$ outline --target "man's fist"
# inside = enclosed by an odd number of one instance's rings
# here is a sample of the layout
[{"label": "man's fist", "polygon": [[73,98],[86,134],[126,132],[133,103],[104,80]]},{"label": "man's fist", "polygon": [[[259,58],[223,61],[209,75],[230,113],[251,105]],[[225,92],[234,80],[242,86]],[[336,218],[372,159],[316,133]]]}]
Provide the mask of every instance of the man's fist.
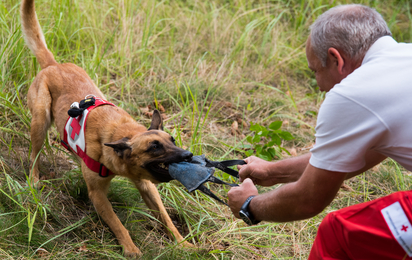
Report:
[{"label": "man's fist", "polygon": [[255,184],[263,186],[271,186],[278,183],[274,180],[276,180],[276,174],[273,168],[274,164],[254,156],[250,156],[244,160],[248,164],[242,165],[238,165],[239,173],[239,179],[242,183],[246,178],[250,178],[253,182]]},{"label": "man's fist", "polygon": [[248,178],[244,180],[244,181],[240,186],[236,187],[232,187],[228,193],[228,197],[229,199],[228,203],[230,208],[235,216],[235,217],[240,218],[239,213],[240,210],[243,204],[249,196],[256,195],[258,195],[258,191],[251,179]]}]

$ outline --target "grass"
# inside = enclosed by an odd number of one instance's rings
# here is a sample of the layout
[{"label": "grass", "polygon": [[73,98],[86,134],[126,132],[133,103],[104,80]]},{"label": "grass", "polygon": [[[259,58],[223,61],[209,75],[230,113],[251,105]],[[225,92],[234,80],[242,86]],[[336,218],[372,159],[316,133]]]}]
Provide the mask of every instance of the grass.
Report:
[{"label": "grass", "polygon": [[[147,126],[151,121],[146,115],[148,108],[163,105],[167,131],[177,139],[180,146],[215,160],[243,158],[245,153],[239,148],[245,145],[251,122],[267,126],[273,121],[283,120],[283,130],[291,132],[296,138],[282,143],[285,148],[298,154],[306,153],[312,144],[317,111],[324,95],[319,92],[307,66],[304,50],[309,25],[324,11],[335,5],[352,1],[321,1],[217,0],[207,1],[179,0],[175,1],[131,0],[114,1],[38,0],[35,5],[49,47],[59,63],[72,62],[82,67],[111,101],[124,108],[138,121]],[[5,0],[0,3],[0,259],[58,259],[123,259],[122,250],[113,235],[96,213],[87,196],[87,190],[81,176],[78,163],[57,144],[58,132],[52,128],[40,159],[45,186],[40,190],[32,189],[27,183],[31,148],[29,139],[30,119],[26,98],[28,87],[40,69],[38,64],[25,45],[21,34],[17,1]],[[364,174],[348,181],[331,205],[321,214],[311,219],[290,223],[264,223],[250,227],[233,217],[229,209],[197,192],[190,194],[175,181],[158,186],[166,208],[181,233],[199,248],[195,250],[183,249],[167,238],[163,228],[151,215],[136,189],[125,179],[117,178],[113,182],[108,196],[116,212],[147,259],[306,259],[320,222],[327,212],[412,187],[410,174],[393,162],[389,160]],[[412,36],[410,0],[377,1],[355,1],[372,6],[382,13],[398,41],[411,42]],[[225,198],[228,188],[210,184],[211,189]],[[272,189],[259,187],[260,193]],[[230,181],[226,174],[220,176]]]}]

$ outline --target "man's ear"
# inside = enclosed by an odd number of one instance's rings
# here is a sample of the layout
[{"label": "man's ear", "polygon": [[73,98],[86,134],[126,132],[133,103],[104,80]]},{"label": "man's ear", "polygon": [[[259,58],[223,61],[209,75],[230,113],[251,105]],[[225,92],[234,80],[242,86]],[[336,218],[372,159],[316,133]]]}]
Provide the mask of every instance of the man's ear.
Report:
[{"label": "man's ear", "polygon": [[153,112],[152,121],[150,126],[148,130],[163,130],[163,124],[161,115],[159,111],[155,109]]},{"label": "man's ear", "polygon": [[332,66],[336,66],[338,73],[342,75],[343,73],[344,75],[345,60],[342,54],[335,48],[332,48],[332,47],[328,49],[328,58],[331,63]]},{"label": "man's ear", "polygon": [[125,158],[131,155],[131,146],[127,144],[127,141],[129,141],[129,138],[123,138],[119,140],[114,142],[108,143],[103,144],[110,147],[112,147],[117,156],[118,156],[124,159]]}]

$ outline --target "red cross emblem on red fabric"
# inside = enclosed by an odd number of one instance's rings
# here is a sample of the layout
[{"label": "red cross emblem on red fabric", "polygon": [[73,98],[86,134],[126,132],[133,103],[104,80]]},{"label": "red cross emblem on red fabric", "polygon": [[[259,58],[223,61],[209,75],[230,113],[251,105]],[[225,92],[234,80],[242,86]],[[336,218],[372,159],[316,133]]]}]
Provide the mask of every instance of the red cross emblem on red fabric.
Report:
[{"label": "red cross emblem on red fabric", "polygon": [[81,125],[79,124],[79,120],[80,121],[82,116],[77,117],[79,118],[74,118],[71,123],[70,125],[72,128],[72,132],[70,137],[74,140],[76,134],[79,135],[81,129]]},{"label": "red cross emblem on red fabric", "polygon": [[408,226],[406,226],[402,225],[401,231],[407,232]]}]

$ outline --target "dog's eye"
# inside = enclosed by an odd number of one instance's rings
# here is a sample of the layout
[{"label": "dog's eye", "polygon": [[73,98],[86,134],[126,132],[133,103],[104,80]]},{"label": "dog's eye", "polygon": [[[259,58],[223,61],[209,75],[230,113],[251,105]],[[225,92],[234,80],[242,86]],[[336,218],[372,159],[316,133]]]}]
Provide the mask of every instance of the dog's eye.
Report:
[{"label": "dog's eye", "polygon": [[172,141],[175,146],[176,144],[176,142],[174,141],[176,141],[174,137],[172,135],[171,140]]},{"label": "dog's eye", "polygon": [[154,151],[159,149],[163,147],[162,146],[160,142],[158,141],[153,141],[150,146],[149,150],[153,150]]}]

